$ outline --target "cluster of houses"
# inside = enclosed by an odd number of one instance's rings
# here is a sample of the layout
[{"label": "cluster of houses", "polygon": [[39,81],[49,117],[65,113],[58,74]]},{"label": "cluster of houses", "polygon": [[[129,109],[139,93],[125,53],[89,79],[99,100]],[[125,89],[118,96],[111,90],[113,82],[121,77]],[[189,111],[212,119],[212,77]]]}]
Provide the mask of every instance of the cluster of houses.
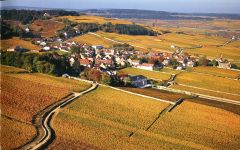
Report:
[{"label": "cluster of houses", "polygon": [[[152,52],[145,53],[137,50],[122,50],[111,48],[105,48],[101,45],[94,45],[80,44],[74,41],[65,41],[58,37],[54,38],[33,38],[31,43],[41,46],[42,48],[40,52],[47,52],[53,50],[58,50],[70,53],[68,59],[71,66],[77,64],[83,67],[94,68],[106,73],[111,76],[117,76],[117,70],[127,67],[132,67],[140,69],[152,71],[157,69],[161,69],[165,67],[170,65],[174,66],[174,69],[181,70],[185,69],[188,67],[196,67],[199,58],[191,56],[185,53]],[[146,77],[140,75],[138,76],[130,76],[131,84],[132,86],[141,88],[150,87],[151,85],[149,81]],[[226,61],[221,58],[216,60],[218,63],[218,67],[228,69],[232,68],[230,62]],[[7,51],[13,51],[24,52],[24,49],[18,46]],[[72,48],[73,46],[79,50],[73,52]],[[159,63],[154,63],[155,59]],[[145,59],[145,62],[140,60]],[[37,50],[30,50],[34,52]],[[153,59],[154,61],[148,61]],[[174,60],[174,65],[172,64]]]}]

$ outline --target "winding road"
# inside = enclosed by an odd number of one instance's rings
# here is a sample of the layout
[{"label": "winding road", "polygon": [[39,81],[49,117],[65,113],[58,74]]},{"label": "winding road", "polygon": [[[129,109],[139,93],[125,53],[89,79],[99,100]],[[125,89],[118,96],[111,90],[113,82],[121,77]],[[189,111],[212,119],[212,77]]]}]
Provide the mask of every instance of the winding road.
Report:
[{"label": "winding road", "polygon": [[55,136],[55,133],[53,129],[51,128],[50,123],[54,114],[58,111],[63,107],[68,104],[82,95],[86,94],[94,90],[98,87],[98,84],[92,83],[92,85],[89,89],[85,90],[80,93],[73,93],[60,101],[53,104],[43,110],[35,116],[34,122],[34,126],[35,126],[37,131],[37,135],[33,140],[26,144],[21,147],[20,148],[20,149],[25,150],[35,150],[44,148],[49,144],[51,143]]}]

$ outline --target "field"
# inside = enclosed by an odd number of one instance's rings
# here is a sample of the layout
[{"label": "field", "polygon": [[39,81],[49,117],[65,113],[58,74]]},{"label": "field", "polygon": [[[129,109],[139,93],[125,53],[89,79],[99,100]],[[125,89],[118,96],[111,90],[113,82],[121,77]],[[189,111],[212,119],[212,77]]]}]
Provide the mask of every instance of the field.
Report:
[{"label": "field", "polygon": [[[117,147],[119,147],[117,141],[127,139],[129,135],[139,129],[145,129],[157,116],[159,112],[165,108],[168,104],[163,103],[132,95],[124,93],[104,87],[99,87],[96,91],[92,92],[87,95],[82,97],[65,108],[55,119],[53,123],[53,126],[56,131],[56,141],[54,142],[52,147],[57,148],[62,147],[67,148],[66,145],[62,145],[60,139],[64,141],[74,141],[71,145],[74,150],[74,144],[77,144],[80,140],[80,143],[86,143],[102,148],[109,148],[116,144]],[[64,128],[67,126],[69,128]],[[121,100],[118,98],[121,97]]]},{"label": "field", "polygon": [[[88,34],[72,39],[81,42],[92,44],[92,45],[101,44],[107,47],[113,43],[112,40],[118,42],[127,43],[133,46],[137,49],[143,51],[166,51],[171,52],[175,50],[170,48],[170,46],[173,45],[184,48],[186,49],[183,51],[193,55],[203,55],[208,56],[211,58],[216,58],[222,56],[231,60],[231,61],[240,59],[240,55],[238,55],[239,49],[238,43],[234,44],[230,44],[222,47],[216,47],[223,44],[229,40],[229,39],[221,37],[206,36],[199,34],[188,34],[190,35],[172,33],[164,35],[156,36],[136,36],[126,35],[114,33],[108,33],[100,31],[96,33],[99,36],[90,35]],[[203,48],[196,48],[200,46]],[[112,39],[108,40],[105,38]]]},{"label": "field", "polygon": [[1,45],[0,49],[3,50],[7,50],[9,48],[15,48],[16,46],[20,46],[26,49],[31,50],[39,50],[42,48],[33,44],[30,41],[26,41],[18,38],[16,37],[12,37],[14,38],[3,40],[1,40]]},{"label": "field", "polygon": [[236,71],[224,69],[219,68],[215,67],[205,67],[202,66],[198,67],[188,68],[190,71],[198,73],[202,73],[211,75],[216,76],[225,77],[235,79],[240,76],[240,71]]},{"label": "field", "polygon": [[[150,49],[154,51],[172,51],[175,49],[171,49],[170,46],[173,45],[180,47],[185,48],[185,52],[189,53],[193,55],[195,54],[208,56],[212,58],[212,57],[216,58],[221,56],[222,54],[224,58],[227,58],[233,60],[239,60],[240,56],[238,52],[240,51],[239,47],[237,47],[233,45],[227,45],[223,47],[217,47],[217,45],[221,45],[230,39],[228,39],[220,37],[216,37],[208,36],[198,34],[192,35],[188,35],[172,33],[164,35],[156,36],[157,37],[151,36],[139,36],[121,35],[114,33],[97,32],[97,34],[103,37],[106,37],[120,42],[127,43],[133,46],[137,49],[145,51]],[[198,46],[204,46],[201,48],[195,48]]]},{"label": "field", "polygon": [[70,41],[75,41],[80,43],[85,44],[85,43],[91,45],[103,45],[108,48],[109,46],[109,48],[114,44],[115,44],[114,42],[107,40],[101,37],[95,36],[97,35],[89,34],[90,33],[80,36],[75,37],[69,40]]},{"label": "field", "polygon": [[164,73],[153,71],[144,70],[136,68],[126,68],[121,70],[120,69],[120,73],[128,74],[133,75],[142,75],[150,79],[157,80],[166,80],[170,79],[171,73]]},{"label": "field", "polygon": [[7,117],[1,114],[1,147],[4,149],[11,149],[21,145],[25,142],[31,140],[34,134],[36,134],[35,128],[30,124],[17,120],[10,118]]},{"label": "field", "polygon": [[21,73],[26,72],[26,70],[19,68],[12,67],[10,66],[6,66],[0,65],[0,71],[3,73]]},{"label": "field", "polygon": [[[59,78],[46,75],[42,74],[33,73],[33,74],[24,73],[22,69],[15,68],[6,66],[1,66],[1,114],[3,117],[6,116],[6,118],[2,120],[3,124],[2,129],[4,132],[2,136],[3,141],[6,141],[5,145],[2,145],[7,147],[1,147],[5,149],[15,148],[23,144],[34,136],[35,131],[31,125],[32,117],[39,111],[43,109],[49,105],[59,100],[67,95],[73,91],[80,91],[89,87],[89,84],[84,83],[67,79]],[[16,139],[16,142],[12,142],[10,139]],[[29,133],[24,133],[27,131]]]},{"label": "field", "polygon": [[240,138],[240,131],[239,127],[240,119],[239,115],[236,115],[227,111],[212,107],[196,104],[189,102],[184,102],[181,106],[176,108],[173,112],[166,115],[157,121],[156,123],[150,131],[158,135],[162,135],[162,141],[175,141],[174,143],[181,145],[187,145],[190,150],[190,148],[197,149],[238,149],[240,145],[239,146]]},{"label": "field", "polygon": [[[230,92],[229,94],[225,93],[221,93],[213,91],[209,91],[209,89],[208,88],[204,89],[201,89],[190,87],[179,85],[174,85],[170,87],[172,88],[182,90],[196,93],[208,95],[217,97],[229,99],[238,101],[240,100],[240,96],[239,93],[231,94]],[[215,86],[217,86],[216,83]],[[237,94],[239,95],[236,95]]]},{"label": "field", "polygon": [[210,58],[217,58],[221,56],[221,55],[225,58],[229,59],[231,61],[235,60],[239,60],[240,58],[240,54],[239,56],[240,49],[232,46],[217,47],[213,46],[209,46],[209,47],[198,48],[194,49],[188,49],[184,52],[186,52],[190,54],[196,54],[208,56]]},{"label": "field", "polygon": [[82,15],[80,16],[63,16],[55,18],[58,19],[62,18],[60,19],[66,18],[70,20],[71,21],[79,23],[93,23],[102,24],[110,22],[113,24],[132,24],[132,22],[124,20],[109,18],[102,17],[98,16]]},{"label": "field", "polygon": [[47,37],[51,37],[55,36],[57,31],[63,29],[65,25],[63,23],[51,20],[35,20],[30,26],[30,28],[33,32],[38,33],[40,33],[42,36]]},{"label": "field", "polygon": [[[97,90],[81,98],[68,106],[53,120],[53,127],[56,132],[56,139],[49,149],[68,148],[74,149],[77,147],[82,147],[102,149],[156,149],[215,149],[224,148],[237,149],[240,141],[240,130],[238,127],[240,120],[239,116],[224,110],[190,102],[185,102],[170,112],[160,117],[148,131],[146,131],[146,127],[150,125],[167,104],[162,103],[123,93],[104,87],[99,87]],[[117,99],[121,96],[121,100]]]},{"label": "field", "polygon": [[184,72],[184,73],[179,74],[176,79],[176,81],[177,83],[195,87],[218,91],[231,93],[234,94],[239,93],[240,89],[240,81],[238,80],[234,80],[220,77],[212,76],[213,75],[200,74]]},{"label": "field", "polygon": [[143,89],[137,88],[122,87],[122,89],[132,92],[140,94],[149,96],[157,98],[166,100],[175,102],[176,101],[180,98],[189,98],[191,97],[186,95],[175,93],[170,92],[156,89],[148,88]]}]

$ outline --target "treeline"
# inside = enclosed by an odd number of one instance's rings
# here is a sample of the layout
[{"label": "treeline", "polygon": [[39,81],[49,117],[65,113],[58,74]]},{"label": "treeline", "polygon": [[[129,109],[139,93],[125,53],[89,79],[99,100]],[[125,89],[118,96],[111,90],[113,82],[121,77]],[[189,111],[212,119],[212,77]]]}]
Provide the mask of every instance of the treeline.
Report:
[{"label": "treeline", "polygon": [[69,61],[68,61],[66,56],[61,56],[57,54],[48,53],[44,54],[30,53],[8,52],[2,52],[1,55],[1,64],[25,69],[29,72],[36,72],[49,74],[54,75],[61,75],[65,73],[67,73],[73,75],[79,75],[80,71],[80,68],[72,67],[70,65]]},{"label": "treeline", "polygon": [[15,26],[11,26],[3,21],[1,19],[1,26],[0,30],[1,34],[1,39],[6,39],[10,38],[14,36],[22,38],[31,38],[40,37],[40,35],[33,34],[32,32],[27,32],[22,29],[22,28]]},{"label": "treeline", "polygon": [[120,50],[133,51],[134,49],[134,47],[126,43],[122,44],[114,44],[112,47],[116,50]]},{"label": "treeline", "polygon": [[46,15],[45,17],[44,14],[47,13],[52,16],[77,16],[80,14],[77,12],[73,11],[55,10],[45,10],[41,11],[31,10],[19,10],[13,9],[15,10],[1,10],[1,15],[2,19],[7,20],[16,20],[20,21],[24,24],[27,24],[31,22],[32,21],[39,19],[46,19]]},{"label": "treeline", "polygon": [[95,32],[99,30],[101,30],[105,32],[116,33],[120,34],[135,35],[145,35],[154,36],[158,34],[158,33],[150,29],[148,29],[142,26],[134,24],[118,24],[114,25],[111,23],[106,23],[102,25],[93,23],[78,23],[76,27],[83,33],[91,32]]}]

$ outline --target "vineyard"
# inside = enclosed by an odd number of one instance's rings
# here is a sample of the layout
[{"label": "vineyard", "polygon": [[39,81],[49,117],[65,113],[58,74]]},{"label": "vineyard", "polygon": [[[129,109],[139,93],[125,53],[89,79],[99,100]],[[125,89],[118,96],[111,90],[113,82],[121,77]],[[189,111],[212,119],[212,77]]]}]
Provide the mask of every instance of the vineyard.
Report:
[{"label": "vineyard", "polygon": [[[64,141],[72,141],[72,146],[79,142],[86,143],[102,148],[113,148],[113,145],[117,144],[118,140],[116,139],[128,139],[130,134],[138,130],[139,129],[143,130],[157,117],[158,113],[162,111],[168,104],[162,103],[157,101],[153,101],[149,99],[140,97],[133,95],[124,93],[105,87],[100,87],[95,91],[91,93],[90,92],[87,96],[83,96],[78,100],[74,102],[64,109],[56,118],[53,123],[53,126],[56,130],[56,140],[53,144],[53,146],[61,146],[66,147],[59,142],[60,139]],[[54,144],[58,142],[58,145]],[[64,128],[67,126],[69,128]]]},{"label": "vineyard", "polygon": [[204,74],[200,74],[192,73],[185,72],[180,74],[179,74],[176,79],[176,82],[180,84],[184,84],[188,86],[192,86],[205,89],[218,91],[231,93],[234,94],[239,93],[240,89],[240,81],[219,77]]},{"label": "vineyard", "polygon": [[[2,138],[5,142],[9,137],[13,138],[18,138],[17,135],[20,134],[19,139],[22,139],[22,144],[34,136],[35,132],[36,131],[32,132],[32,128],[31,123],[32,117],[39,111],[69,94],[73,91],[81,91],[89,87],[90,85],[86,83],[60,78],[50,76],[41,74],[35,74],[21,73],[23,69],[18,69],[11,67],[1,66],[1,72],[2,70],[1,79],[1,111],[2,115],[12,118],[15,120],[4,119],[4,126],[2,127],[8,134],[4,133]],[[8,140],[8,141],[3,149],[7,148],[15,148],[19,146],[20,141],[16,139],[15,143]],[[29,128],[29,133],[24,133],[28,130]],[[15,122],[16,124],[12,123]]]},{"label": "vineyard", "polygon": [[113,24],[132,24],[132,22],[124,20],[109,18],[108,18],[97,16],[82,15],[80,16],[63,16],[55,18],[57,19],[62,19],[66,18],[70,20],[71,21],[79,23],[93,23],[102,24],[110,22]]},{"label": "vineyard", "polygon": [[81,43],[92,45],[104,45],[106,47],[111,47],[114,43],[115,45],[115,43],[105,39],[101,37],[96,36],[92,34],[88,34],[90,33],[80,36],[75,37],[69,40],[70,41],[75,41]]},{"label": "vineyard", "polygon": [[223,69],[215,67],[207,67],[199,66],[201,67],[197,67],[191,68],[191,71],[199,73],[202,73],[217,76],[215,75],[222,77],[226,77],[235,79],[236,78],[239,76],[240,76],[240,72],[231,70]]},{"label": "vineyard", "polygon": [[[36,133],[35,128],[30,124],[26,123],[10,118],[7,117],[3,115],[1,115],[1,145],[2,149],[12,149],[17,147],[23,144],[23,142],[25,142],[31,140],[34,134],[35,135]],[[9,140],[10,139],[12,140]]]},{"label": "vineyard", "polygon": [[181,107],[177,107],[174,111],[174,113],[170,113],[162,118],[162,119],[157,121],[156,123],[150,131],[155,134],[164,136],[168,140],[172,140],[175,144],[182,145],[186,145],[190,148],[197,149],[238,149],[240,141],[240,128],[239,130],[240,117],[237,115],[217,108],[196,104],[189,102],[184,102]]},{"label": "vineyard", "polygon": [[[49,149],[60,148],[68,148],[65,143],[70,143],[72,149],[83,146],[99,148],[100,149],[112,148],[117,149],[138,149],[142,148],[147,149],[214,149],[225,148],[236,149],[240,140],[239,130],[238,126],[240,119],[237,115],[224,110],[209,106],[206,106],[186,101],[172,111],[160,117],[147,132],[146,129],[158,115],[167,105],[160,102],[150,100],[132,95],[126,94],[104,87],[99,87],[96,91],[80,98],[80,99],[71,104],[58,114],[54,121],[53,126],[56,132],[56,139]],[[171,97],[170,95],[164,94],[162,98],[179,98],[176,93]],[[146,93],[152,94],[148,90]],[[220,139],[217,135],[221,135]]]},{"label": "vineyard", "polygon": [[56,35],[57,31],[63,29],[65,25],[63,23],[51,20],[36,20],[30,25],[30,29],[35,33],[40,33],[42,36],[47,37],[52,37]]},{"label": "vineyard", "polygon": [[31,50],[38,50],[42,49],[38,46],[34,45],[29,41],[26,41],[18,38],[16,37],[13,38],[5,40],[1,40],[1,45],[0,49],[3,50],[7,50],[9,48],[15,48],[17,46],[21,46],[23,48]]}]

